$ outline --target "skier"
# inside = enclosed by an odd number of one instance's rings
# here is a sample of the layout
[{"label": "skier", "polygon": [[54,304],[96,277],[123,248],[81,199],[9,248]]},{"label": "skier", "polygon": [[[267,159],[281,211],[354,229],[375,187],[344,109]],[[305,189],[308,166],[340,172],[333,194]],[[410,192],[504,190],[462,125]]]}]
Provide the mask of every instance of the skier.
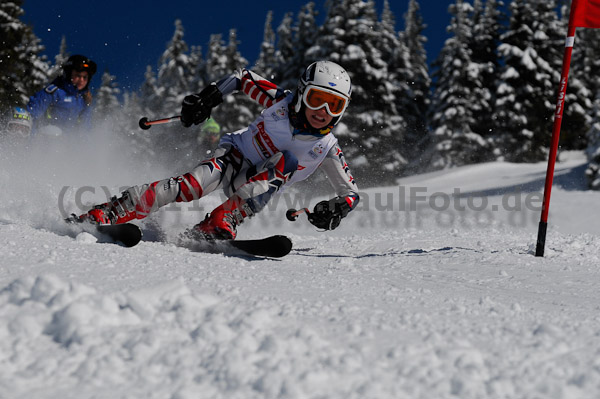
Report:
[{"label": "skier", "polygon": [[201,126],[201,132],[198,136],[198,143],[203,147],[208,147],[212,149],[218,143],[220,138],[221,128],[219,124],[212,118],[208,118]]},{"label": "skier", "polygon": [[6,114],[3,121],[3,128],[0,132],[0,136],[2,137],[2,141],[9,140],[21,143],[26,141],[30,136],[32,125],[31,116],[28,111],[21,107],[12,107]]},{"label": "skier", "polygon": [[50,85],[31,96],[27,107],[34,120],[33,136],[45,130],[48,134],[59,135],[65,131],[71,131],[78,127],[82,130],[91,130],[91,111],[92,95],[88,85],[96,71],[96,64],[85,56],[79,55],[72,55],[63,66],[63,74],[52,81]]},{"label": "skier", "polygon": [[174,202],[186,202],[200,198],[220,187],[229,198],[207,215],[203,221],[193,227],[189,232],[192,237],[206,239],[235,239],[238,225],[264,208],[273,195],[284,187],[307,178],[319,167],[323,168],[332,184],[337,197],[319,202],[308,216],[312,224],[323,229],[335,229],[343,218],[358,204],[357,187],[332,130],[342,117],[349,103],[352,89],[349,74],[340,66],[330,61],[319,61],[310,65],[302,75],[295,92],[285,91],[250,70],[241,70],[203,89],[200,93],[186,96],[182,102],[181,121],[185,127],[201,123],[210,117],[212,108],[222,103],[225,95],[241,90],[266,108],[257,119],[246,128],[223,136],[212,158],[205,160],[189,173],[124,190],[120,198],[114,197],[109,202],[96,206],[87,213],[77,217],[77,221],[87,221],[97,224],[118,224],[142,218],[161,207]]}]

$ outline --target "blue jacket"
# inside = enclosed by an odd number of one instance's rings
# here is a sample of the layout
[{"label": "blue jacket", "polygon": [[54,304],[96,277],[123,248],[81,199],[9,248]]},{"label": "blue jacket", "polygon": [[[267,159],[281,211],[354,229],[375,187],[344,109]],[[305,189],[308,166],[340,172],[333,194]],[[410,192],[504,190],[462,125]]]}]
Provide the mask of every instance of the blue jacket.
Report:
[{"label": "blue jacket", "polygon": [[60,127],[65,134],[73,133],[76,130],[88,132],[91,127],[91,106],[86,103],[85,96],[89,89],[79,90],[71,83],[66,81],[61,76],[53,81],[50,85],[31,96],[27,108],[31,114],[34,122],[34,128],[31,134],[35,135],[37,130],[46,125],[54,125]]}]

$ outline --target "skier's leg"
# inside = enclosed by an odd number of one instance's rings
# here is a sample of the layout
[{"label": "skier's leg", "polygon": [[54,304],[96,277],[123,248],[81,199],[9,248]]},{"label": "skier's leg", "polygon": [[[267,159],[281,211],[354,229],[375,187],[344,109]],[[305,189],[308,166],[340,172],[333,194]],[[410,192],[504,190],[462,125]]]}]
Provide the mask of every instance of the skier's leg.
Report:
[{"label": "skier's leg", "polygon": [[141,186],[135,186],[125,190],[134,201],[137,218],[142,218],[164,206],[174,202],[189,202],[200,198],[212,192],[223,184],[223,180],[239,171],[244,163],[242,155],[236,150],[231,147],[217,149],[213,157],[202,162],[193,170],[180,176],[155,182]]},{"label": "skier's leg", "polygon": [[199,198],[213,191],[221,185],[224,176],[235,174],[235,170],[239,170],[244,160],[237,150],[228,147],[216,149],[214,157],[206,160],[201,163],[192,171],[179,176],[161,180],[139,186],[133,186],[124,191],[121,197],[113,197],[109,202],[96,206],[87,213],[79,217],[80,220],[87,220],[101,224],[120,224],[135,219],[142,219],[164,206],[174,202],[188,202]]},{"label": "skier's leg", "polygon": [[298,160],[291,152],[283,151],[276,154],[269,159],[248,169],[245,174],[241,173],[230,183],[236,193],[214,210],[200,223],[194,227],[195,232],[206,238],[215,239],[234,239],[237,233],[236,226],[242,223],[244,219],[253,215],[263,209],[271,198],[288,180],[298,167]]}]

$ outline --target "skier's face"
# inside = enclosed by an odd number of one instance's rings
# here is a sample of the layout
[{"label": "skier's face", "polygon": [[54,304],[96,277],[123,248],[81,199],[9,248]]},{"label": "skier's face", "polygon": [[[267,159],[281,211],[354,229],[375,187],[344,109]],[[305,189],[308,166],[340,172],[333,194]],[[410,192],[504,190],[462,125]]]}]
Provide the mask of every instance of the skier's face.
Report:
[{"label": "skier's face", "polygon": [[305,114],[306,118],[313,128],[317,129],[321,129],[331,124],[333,117],[327,113],[325,106],[317,110],[312,110],[305,106]]},{"label": "skier's face", "polygon": [[71,81],[74,86],[79,90],[81,90],[85,88],[88,82],[89,76],[88,77],[88,72],[84,71],[79,71],[73,70],[71,74]]}]

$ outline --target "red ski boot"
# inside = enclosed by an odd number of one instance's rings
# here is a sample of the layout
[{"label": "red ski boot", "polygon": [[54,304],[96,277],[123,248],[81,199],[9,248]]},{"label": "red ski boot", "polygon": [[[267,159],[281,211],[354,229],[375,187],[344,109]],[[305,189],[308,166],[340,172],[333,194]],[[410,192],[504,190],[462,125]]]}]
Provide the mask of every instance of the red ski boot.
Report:
[{"label": "red ski boot", "polygon": [[115,196],[111,198],[111,201],[103,204],[97,205],[85,214],[74,218],[75,221],[80,222],[86,222],[99,225],[110,224],[121,224],[137,218],[135,207],[127,192],[124,192],[122,197],[118,198]]},{"label": "red ski boot", "polygon": [[193,228],[193,232],[200,235],[204,239],[210,240],[219,239],[227,239],[232,240],[236,238],[237,232],[236,227],[243,222],[245,218],[252,216],[254,213],[248,204],[242,199],[238,195],[234,195],[207,215],[205,219]]}]

